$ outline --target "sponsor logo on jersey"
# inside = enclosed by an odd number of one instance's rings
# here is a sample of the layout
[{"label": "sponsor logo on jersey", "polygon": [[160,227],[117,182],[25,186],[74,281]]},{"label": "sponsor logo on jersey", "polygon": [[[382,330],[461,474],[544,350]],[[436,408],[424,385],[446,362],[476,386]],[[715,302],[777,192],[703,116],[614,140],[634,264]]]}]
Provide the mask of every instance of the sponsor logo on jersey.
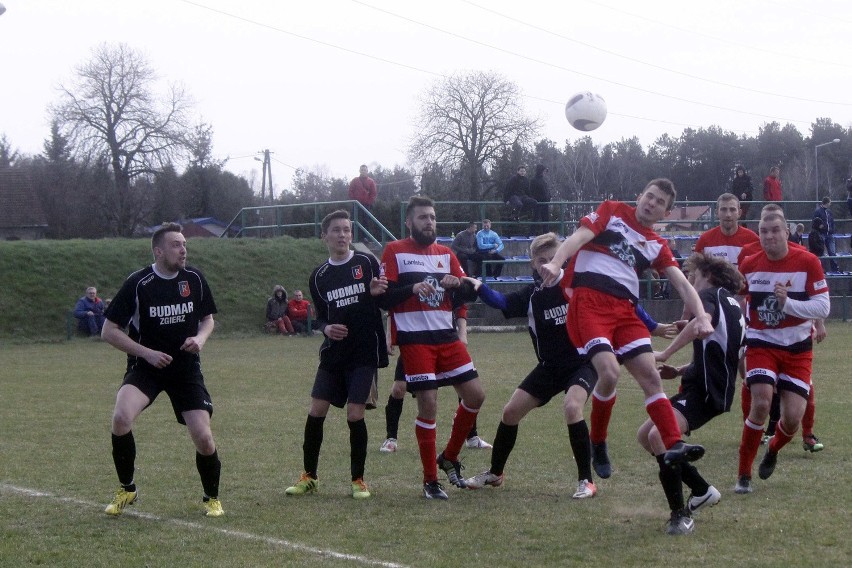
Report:
[{"label": "sponsor logo on jersey", "polygon": [[785,318],[785,314],[780,310],[777,298],[773,294],[765,298],[761,304],[757,307],[758,319],[768,327],[776,327],[780,325],[781,321]]},{"label": "sponsor logo on jersey", "polygon": [[364,282],[353,284],[328,291],[326,294],[328,303],[329,302],[347,297],[356,296],[361,293],[364,293],[366,289]]},{"label": "sponsor logo on jersey", "polygon": [[827,287],[826,279],[825,281],[824,279],[813,283],[813,289],[816,290],[822,289]]},{"label": "sponsor logo on jersey", "polygon": [[188,281],[179,281],[178,286],[181,297],[189,297],[191,293],[190,287]]},{"label": "sponsor logo on jersey", "polygon": [[363,270],[361,265],[357,265],[357,266],[352,267],[352,275],[354,279],[359,280],[363,278]]},{"label": "sponsor logo on jersey", "polygon": [[619,241],[621,242],[611,244],[609,248],[612,255],[632,268],[636,267],[636,261],[633,250],[629,243],[625,241]]},{"label": "sponsor logo on jersey", "polygon": [[751,280],[750,284],[757,285],[769,285],[771,281],[764,279],[756,278],[752,280]]},{"label": "sponsor logo on jersey", "polygon": [[429,374],[421,374],[417,375],[407,375],[405,381],[414,383],[415,382],[421,382],[430,380],[433,377]]},{"label": "sponsor logo on jersey", "polygon": [[403,266],[414,265],[421,266],[425,266],[424,262],[417,259],[403,259],[402,262]]},{"label": "sponsor logo on jersey", "polygon": [[433,275],[429,275],[423,280],[435,289],[435,292],[428,296],[423,293],[419,294],[420,301],[427,304],[430,308],[438,308],[443,301],[444,297],[444,288],[441,287],[437,279]]},{"label": "sponsor logo on jersey", "polygon": [[149,317],[159,319],[159,325],[168,325],[178,323],[184,323],[186,320],[186,314],[192,313],[194,310],[193,302],[184,302],[186,303],[158,306],[149,306]]},{"label": "sponsor logo on jersey", "polygon": [[543,313],[545,321],[553,320],[554,325],[564,325],[568,308],[567,303],[556,307],[543,310]]}]

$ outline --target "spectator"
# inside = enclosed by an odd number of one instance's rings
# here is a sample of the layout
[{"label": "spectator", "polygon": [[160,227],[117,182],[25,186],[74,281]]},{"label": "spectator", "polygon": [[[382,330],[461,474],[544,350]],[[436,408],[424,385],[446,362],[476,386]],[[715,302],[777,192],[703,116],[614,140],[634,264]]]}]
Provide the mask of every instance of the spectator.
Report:
[{"label": "spectator", "polygon": [[372,178],[368,176],[368,167],[362,164],[359,169],[359,176],[353,179],[350,183],[348,193],[350,199],[356,200],[369,210],[371,209],[377,198],[377,187],[375,182]]},{"label": "spectator", "polygon": [[824,244],[824,254],[828,255],[831,269],[832,272],[839,272],[839,267],[835,259],[836,253],[835,242],[834,238],[835,228],[833,216],[830,207],[831,201],[829,197],[824,197],[816,209],[813,216],[813,231],[818,232]]},{"label": "spectator", "polygon": [[88,287],[84,296],[77,301],[74,311],[74,315],[78,320],[78,330],[81,332],[93,337],[99,337],[101,333],[105,319],[104,315],[105,307],[103,301],[97,297],[97,289],[94,287]]},{"label": "spectator", "polygon": [[[481,260],[496,261],[502,261],[506,259],[499,254],[505,247],[499,235],[495,232],[491,230],[491,221],[488,219],[483,219],[483,229],[476,233],[476,237],[477,249],[480,256]],[[486,276],[491,276],[498,277],[502,274],[503,266],[502,262],[494,265],[490,264],[486,265]]]},{"label": "spectator", "polygon": [[[302,290],[295,290],[293,297],[289,302],[287,312],[293,327],[297,333],[310,333],[315,327],[315,315],[309,301],[304,300]],[[310,327],[308,321],[310,316]]]},{"label": "spectator", "polygon": [[751,178],[746,172],[742,165],[737,165],[735,171],[735,175],[731,184],[731,193],[737,196],[740,201],[741,215],[741,219],[747,219],[748,214],[751,202],[753,199],[753,186]]},{"label": "spectator", "polygon": [[456,235],[452,243],[450,248],[456,255],[467,275],[474,276],[480,276],[482,271],[481,258],[478,252],[476,236],[477,230],[477,225],[475,221],[470,221],[467,228]]},{"label": "spectator", "polygon": [[519,214],[521,210],[530,210],[539,204],[530,195],[530,183],[526,175],[526,169],[523,165],[517,169],[517,173],[508,180],[505,187],[503,201],[510,209],[510,215],[513,221],[518,221]]},{"label": "spectator", "polygon": [[552,200],[547,182],[544,176],[549,170],[542,164],[536,165],[536,172],[534,177],[530,183],[530,195],[537,203],[534,213],[534,221],[542,223],[536,226],[533,232],[536,234],[543,234],[548,232],[549,208],[548,203]]},{"label": "spectator", "polygon": [[788,236],[788,241],[792,242],[796,244],[802,245],[804,226],[802,223],[798,223],[795,227],[794,231],[790,233],[789,238]]},{"label": "spectator", "polygon": [[780,177],[780,168],[777,166],[773,166],[770,170],[768,175],[764,181],[763,195],[765,201],[782,201],[782,187]]},{"label": "spectator", "polygon": [[852,176],[846,180],[847,200],[847,205],[849,212],[850,217],[852,217]]},{"label": "spectator", "polygon": [[272,332],[277,331],[285,335],[295,335],[295,330],[288,316],[288,304],[287,293],[284,287],[280,285],[275,285],[273,289],[273,296],[268,299],[266,310],[266,328],[268,332]]}]

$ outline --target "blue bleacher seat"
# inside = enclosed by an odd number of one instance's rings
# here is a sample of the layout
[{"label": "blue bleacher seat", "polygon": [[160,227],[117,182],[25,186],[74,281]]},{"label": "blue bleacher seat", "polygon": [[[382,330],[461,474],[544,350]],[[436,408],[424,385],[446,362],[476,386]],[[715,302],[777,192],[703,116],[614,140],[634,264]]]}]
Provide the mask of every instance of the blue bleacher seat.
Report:
[{"label": "blue bleacher seat", "polygon": [[512,276],[500,276],[495,279],[499,282],[512,282],[516,281],[516,278]]},{"label": "blue bleacher seat", "polygon": [[533,276],[517,276],[515,279],[520,282],[533,282],[534,280]]}]

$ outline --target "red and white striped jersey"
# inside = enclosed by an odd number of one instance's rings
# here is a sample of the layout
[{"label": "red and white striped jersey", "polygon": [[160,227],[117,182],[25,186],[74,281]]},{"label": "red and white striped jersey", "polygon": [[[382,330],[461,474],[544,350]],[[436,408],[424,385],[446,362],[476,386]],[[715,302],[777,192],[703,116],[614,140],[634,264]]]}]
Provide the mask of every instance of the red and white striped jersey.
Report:
[{"label": "red and white striped jersey", "polygon": [[411,296],[390,310],[392,321],[392,340],[395,345],[418,344],[442,344],[456,341],[458,337],[453,324],[453,300],[451,292],[444,289],[440,283],[443,277],[448,274],[461,278],[464,273],[457,258],[448,247],[434,243],[426,247],[420,246],[412,237],[389,243],[384,250],[382,261],[389,286],[408,286],[425,281],[435,288],[435,293],[429,296]]},{"label": "red and white striped jersey", "polygon": [[775,296],[775,283],[782,283],[786,286],[788,298],[803,301],[820,294],[828,294],[828,288],[819,259],[805,249],[790,247],[788,253],[782,260],[771,261],[762,250],[743,259],[739,268],[746,280],[749,319],[746,338],[748,346],[769,347],[794,352],[808,351],[812,349],[811,320],[783,313]]},{"label": "red and white striped jersey", "polygon": [[718,226],[703,233],[696,242],[695,251],[713,257],[719,257],[723,258],[735,266],[737,266],[740,253],[744,246],[754,242],[759,242],[759,238],[757,234],[745,227],[739,226],[736,232],[730,236],[725,235]]},{"label": "red and white striped jersey", "polygon": [[572,260],[568,273],[573,273],[572,287],[589,287],[616,297],[638,301],[639,291],[639,278],[647,268],[652,268],[661,273],[668,267],[677,267],[678,264],[666,242],[651,229],[640,224],[635,215],[635,208],[619,201],[606,201],[600,205],[597,211],[582,218],[580,224],[592,231],[597,235],[579,250]]}]

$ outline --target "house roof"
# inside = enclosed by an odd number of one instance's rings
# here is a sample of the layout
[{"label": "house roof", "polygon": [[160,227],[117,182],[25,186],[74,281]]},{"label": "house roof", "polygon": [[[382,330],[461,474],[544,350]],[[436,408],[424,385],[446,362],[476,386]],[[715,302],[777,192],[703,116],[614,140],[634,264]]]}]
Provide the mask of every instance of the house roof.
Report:
[{"label": "house roof", "polygon": [[0,227],[7,228],[40,227],[47,227],[47,221],[30,179],[26,172],[20,168],[0,167]]}]

